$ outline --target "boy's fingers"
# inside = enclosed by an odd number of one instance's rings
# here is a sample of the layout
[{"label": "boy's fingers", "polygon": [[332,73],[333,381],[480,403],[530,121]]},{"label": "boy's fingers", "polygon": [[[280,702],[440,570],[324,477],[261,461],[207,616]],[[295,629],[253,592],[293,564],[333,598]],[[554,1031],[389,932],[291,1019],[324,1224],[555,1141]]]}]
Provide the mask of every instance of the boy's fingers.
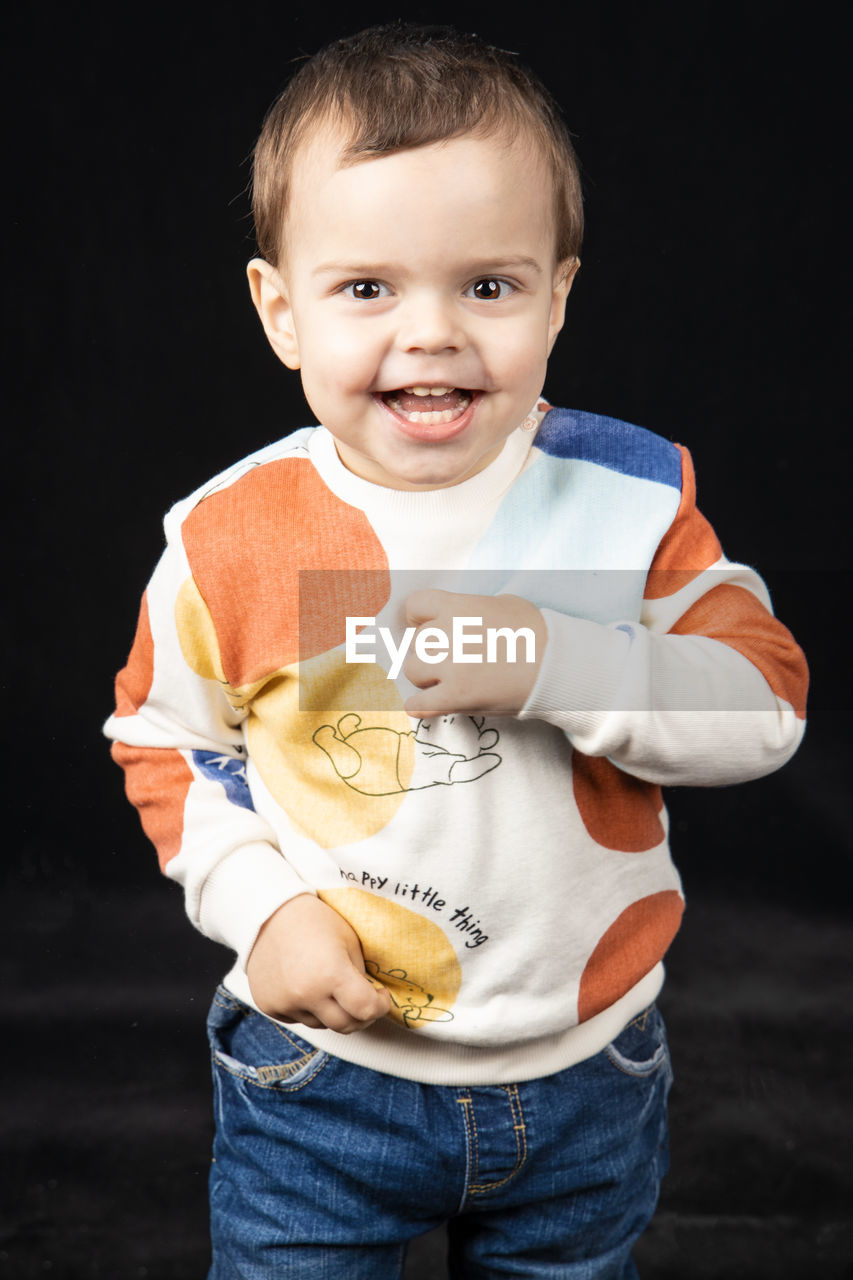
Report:
[{"label": "boy's fingers", "polygon": [[389,1011],[391,1002],[387,991],[377,989],[364,974],[354,967],[342,979],[332,992],[333,999],[350,1018],[362,1024],[374,1021],[383,1016]]},{"label": "boy's fingers", "polygon": [[[378,1018],[360,1019],[355,1018],[346,1011],[334,1000],[330,999],[318,1008],[318,1018],[315,1026],[335,1031],[340,1034],[349,1034],[365,1029],[379,1019]],[[315,1025],[311,1022],[304,1025]]]},{"label": "boy's fingers", "polygon": [[422,719],[449,714],[453,711],[460,711],[460,707],[456,705],[450,707],[446,690],[438,683],[407,699],[404,704],[404,711],[412,718]]},{"label": "boy's fingers", "polygon": [[449,593],[436,588],[424,588],[413,592],[406,598],[405,609],[406,620],[408,624],[417,626],[437,618],[445,607],[446,598]]},{"label": "boy's fingers", "polygon": [[437,664],[428,664],[414,656],[410,655],[403,664],[402,673],[409,683],[421,689],[436,685],[440,681],[442,668]]},{"label": "boy's fingers", "polygon": [[294,1024],[302,1025],[314,1029],[321,1029],[327,1026],[327,1023],[313,1013],[308,1011],[303,1012],[295,1012],[286,1017],[280,1017],[276,1020],[283,1022],[287,1025]]},{"label": "boy's fingers", "polygon": [[387,992],[377,990],[366,980],[354,973],[355,982],[345,981],[328,996],[314,1003],[311,1009],[291,1010],[286,1017],[280,1015],[279,1020],[286,1023],[295,1023],[314,1029],[329,1029],[345,1034],[365,1028],[382,1017],[390,1010],[391,1002]]}]

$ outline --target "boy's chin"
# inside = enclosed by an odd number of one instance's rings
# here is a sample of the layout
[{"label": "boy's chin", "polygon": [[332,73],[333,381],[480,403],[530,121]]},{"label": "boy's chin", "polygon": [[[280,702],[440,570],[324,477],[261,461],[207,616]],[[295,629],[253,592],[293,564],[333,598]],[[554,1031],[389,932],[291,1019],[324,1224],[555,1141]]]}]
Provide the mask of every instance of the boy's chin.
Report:
[{"label": "boy's chin", "polygon": [[338,453],[344,466],[359,477],[379,486],[401,490],[432,490],[452,487],[462,483],[486,468],[498,455],[503,447],[502,443],[485,454],[475,458],[447,455],[446,451],[424,452],[428,455],[409,459],[366,457],[338,444]]}]

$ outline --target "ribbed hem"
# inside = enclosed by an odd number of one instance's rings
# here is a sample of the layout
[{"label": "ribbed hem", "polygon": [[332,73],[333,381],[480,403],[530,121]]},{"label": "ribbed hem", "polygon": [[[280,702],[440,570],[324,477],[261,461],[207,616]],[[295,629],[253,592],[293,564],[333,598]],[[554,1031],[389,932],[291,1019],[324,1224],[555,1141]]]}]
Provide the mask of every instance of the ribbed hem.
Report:
[{"label": "ribbed hem", "polygon": [[[551,1075],[595,1055],[611,1042],[630,1020],[655,1001],[664,981],[664,965],[660,963],[614,1005],[582,1024],[540,1038],[487,1047],[450,1043],[417,1031],[407,1030],[386,1018],[362,1032],[348,1035],[291,1024],[293,1031],[313,1045],[348,1062],[382,1073],[428,1084],[452,1086],[474,1086],[513,1083]],[[254,1007],[245,973],[236,965],[223,981],[234,996]]]}]

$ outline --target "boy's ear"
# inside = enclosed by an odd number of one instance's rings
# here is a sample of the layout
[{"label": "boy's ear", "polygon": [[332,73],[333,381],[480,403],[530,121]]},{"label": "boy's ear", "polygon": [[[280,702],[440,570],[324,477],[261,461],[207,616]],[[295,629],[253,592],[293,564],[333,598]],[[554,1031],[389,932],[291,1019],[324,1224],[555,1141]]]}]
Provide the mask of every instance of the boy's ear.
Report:
[{"label": "boy's ear", "polygon": [[548,353],[550,354],[557,337],[563,326],[567,299],[575,276],[580,266],[580,258],[574,257],[558,264],[555,273],[549,322],[548,341]]},{"label": "boy's ear", "polygon": [[301,367],[292,309],[288,299],[284,282],[278,271],[263,259],[255,258],[248,263],[247,272],[251,296],[267,337],[278,358],[290,369],[296,370]]}]

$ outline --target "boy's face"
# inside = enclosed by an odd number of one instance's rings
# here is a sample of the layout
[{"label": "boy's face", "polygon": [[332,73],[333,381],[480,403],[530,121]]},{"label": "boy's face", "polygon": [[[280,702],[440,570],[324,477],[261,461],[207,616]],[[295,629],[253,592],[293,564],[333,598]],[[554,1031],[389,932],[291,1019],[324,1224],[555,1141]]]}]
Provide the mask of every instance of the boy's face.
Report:
[{"label": "boy's face", "polygon": [[305,395],[316,417],[335,437],[340,458],[351,471],[372,482],[397,489],[436,488],[458,484],[489,465],[534,405],[542,389],[548,356],[563,322],[565,303],[576,263],[556,265],[550,179],[544,163],[528,140],[469,136],[340,167],[341,137],[318,133],[295,158],[281,274],[257,259],[248,267],[253,296],[271,344],[288,368],[300,369]]}]

